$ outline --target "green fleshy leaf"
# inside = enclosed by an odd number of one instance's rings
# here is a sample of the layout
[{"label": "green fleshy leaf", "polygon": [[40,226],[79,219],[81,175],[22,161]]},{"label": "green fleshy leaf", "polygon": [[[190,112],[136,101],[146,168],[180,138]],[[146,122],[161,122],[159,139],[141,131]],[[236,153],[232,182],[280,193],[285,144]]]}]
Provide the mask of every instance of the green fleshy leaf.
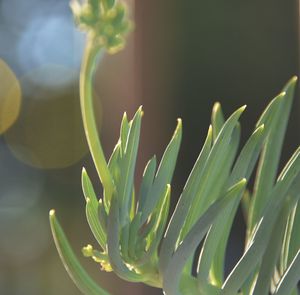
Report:
[{"label": "green fleshy leaf", "polygon": [[106,248],[106,234],[98,218],[98,206],[95,206],[91,200],[87,198],[86,209],[86,214],[88,223],[93,234],[95,238],[103,250],[107,249]]},{"label": "green fleshy leaf", "polygon": [[103,203],[102,199],[99,200],[98,209],[98,218],[102,228],[106,234],[107,231],[107,217],[108,217],[106,212],[105,207]]},{"label": "green fleshy leaf", "polygon": [[156,156],[153,156],[148,162],[145,168],[141,185],[139,196],[138,208],[138,212],[143,212],[147,197],[152,186],[155,175],[156,167]]},{"label": "green fleshy leaf", "polygon": [[[238,123],[232,135],[231,143],[230,141],[229,145],[231,148],[226,151],[227,154],[223,153],[226,160],[222,166],[219,173],[216,177],[219,181],[217,181],[215,186],[208,192],[208,195],[215,196],[214,199],[217,199],[226,192],[227,180],[229,176],[231,167],[237,151],[239,142],[240,134],[240,127]],[[225,251],[226,241],[226,232],[221,231],[218,239],[220,238],[221,243],[215,242],[214,247],[218,245],[218,251],[215,256],[214,263],[218,262],[218,265],[213,264],[214,268],[214,274],[219,278],[219,282],[223,280],[223,264],[224,264],[222,251],[226,252]],[[225,215],[225,212],[229,211],[228,206],[222,215]],[[216,280],[213,281],[216,286],[221,286],[221,284],[216,284]],[[192,259],[189,266],[192,267]],[[217,220],[221,220],[220,216]],[[224,237],[224,241],[223,242],[222,237]],[[231,208],[234,205],[230,205]],[[221,248],[224,247],[224,250]],[[236,202],[239,203],[239,201]],[[224,225],[224,223],[221,224]]]},{"label": "green fleshy leaf", "polygon": [[129,232],[129,255],[131,259],[135,260],[137,259],[136,254],[137,240],[139,225],[140,223],[141,213],[137,213],[133,219],[130,225]]},{"label": "green fleshy leaf", "polygon": [[171,190],[171,186],[167,185],[164,198],[163,197],[161,201],[157,206],[156,210],[151,217],[151,220],[153,220],[153,226],[151,226],[151,229],[146,237],[147,239],[146,252],[140,260],[139,263],[143,264],[150,260],[155,252],[157,255],[159,245],[165,229],[168,218],[169,209],[170,203]]},{"label": "green fleshy leaf", "polygon": [[272,229],[285,199],[286,195],[293,184],[293,183],[300,171],[300,148],[298,148],[291,158],[287,165],[288,169],[284,168],[286,172],[283,176],[281,180],[278,181],[273,189],[270,193],[272,196],[276,196],[276,198],[270,198],[268,203],[265,208],[263,216],[258,224],[252,239],[249,242],[246,251],[228,277],[222,287],[221,295],[229,295],[236,294],[248,277],[256,268],[266,250],[272,231]]},{"label": "green fleshy leaf", "polygon": [[287,267],[289,263],[288,261],[289,259],[290,244],[292,237],[292,233],[295,217],[296,212],[298,205],[297,207],[297,203],[292,209],[289,216],[287,221],[285,230],[284,239],[282,247],[282,251],[280,259],[280,273],[282,276]]},{"label": "green fleshy leaf", "polygon": [[132,121],[128,136],[128,138],[125,149],[124,154],[121,159],[120,163],[121,167],[121,177],[119,186],[117,187],[118,195],[120,202],[120,219],[121,225],[125,225],[129,220],[130,210],[132,202],[132,194],[134,182],[134,174],[138,148],[140,132],[141,125],[142,111],[141,106],[136,113]]},{"label": "green fleshy leaf", "polygon": [[[174,295],[188,294],[207,295],[211,295],[211,293],[201,293],[202,290],[203,289],[198,287],[196,279],[190,275],[185,273],[183,273],[181,279],[179,283],[179,288]],[[206,291],[207,291],[206,287],[205,290]]]},{"label": "green fleshy leaf", "polygon": [[[230,144],[233,135],[237,125],[238,120],[245,108],[245,105],[233,113],[223,126],[217,139],[211,150],[206,162],[201,178],[199,176],[198,188],[197,192],[193,200],[188,214],[186,217],[185,223],[181,233],[181,239],[185,236],[194,223],[208,207],[211,203],[217,199],[225,185],[227,180],[227,176],[226,173],[222,173],[224,168],[224,172],[229,171],[232,163],[228,160],[233,148]],[[222,166],[222,170],[218,168]]]},{"label": "green fleshy leaf", "polygon": [[120,252],[119,225],[119,212],[118,201],[115,197],[112,200],[110,211],[108,218],[107,246],[109,259],[111,266],[116,274],[121,278],[128,281],[133,282],[142,282],[145,280],[145,276],[141,274],[134,272],[134,270],[130,270],[124,263],[121,256]]},{"label": "green fleshy leaf", "polygon": [[[108,168],[112,177],[115,187],[118,188],[120,184],[121,174],[120,163],[121,159],[121,155],[122,151],[121,142],[119,141],[114,148],[114,149],[110,157],[108,164]],[[113,196],[109,196],[109,198],[104,198],[104,202],[106,213],[108,214],[110,207],[111,197]]]},{"label": "green fleshy leaf", "polygon": [[202,279],[202,281],[199,277],[197,280],[198,286],[198,291],[199,295],[219,295],[220,293],[220,288],[217,287],[208,283],[206,279]]},{"label": "green fleshy leaf", "polygon": [[266,134],[264,125],[261,125],[255,130],[243,148],[232,170],[229,181],[229,186],[233,185],[237,181],[239,177],[244,177],[248,180],[251,175],[259,155],[261,148],[263,142]]},{"label": "green fleshy leaf", "polygon": [[258,275],[253,293],[253,295],[268,295],[270,288],[271,280],[279,258],[283,239],[284,235],[285,226],[288,216],[288,206],[284,206],[281,211],[273,228],[271,236],[266,249],[266,255],[263,256]]},{"label": "green fleshy leaf", "polygon": [[119,141],[114,148],[108,163],[108,167],[110,172],[116,185],[117,184],[119,183],[120,175],[120,167],[121,152],[122,154],[121,149],[122,149],[120,141]]},{"label": "green fleshy leaf", "polygon": [[249,217],[248,216],[250,208],[250,205],[251,195],[249,191],[250,190],[246,190],[241,200],[241,207],[244,218],[244,220],[246,224],[247,227],[247,222]]},{"label": "green fleshy leaf", "polygon": [[290,198],[289,203],[290,208],[290,212],[287,223],[286,228],[284,241],[282,251],[280,263],[280,267],[281,275],[283,274],[287,267],[290,263],[300,247],[300,239],[299,235],[300,223],[300,215],[299,202],[295,201],[298,200],[300,196],[300,175],[298,175],[293,185],[289,191],[288,196]]},{"label": "green fleshy leaf", "polygon": [[247,180],[243,179],[232,187],[226,194],[223,198],[221,198],[212,204],[200,218],[196,222],[183,241],[178,247],[175,251],[163,275],[164,275],[164,291],[168,294],[180,294],[178,291],[179,288],[178,283],[180,280],[183,268],[190,257],[195,251],[197,247],[205,235],[211,225],[228,204],[233,201],[236,197],[240,196],[246,185],[246,181]]},{"label": "green fleshy leaf", "polygon": [[136,202],[135,191],[133,187],[131,200],[130,215],[129,213],[130,220],[134,220],[133,219],[136,213]]},{"label": "green fleshy leaf", "polygon": [[[198,266],[199,277],[206,277],[210,274],[212,283],[217,286],[221,286],[223,282],[224,259],[226,247],[233,220],[239,204],[239,198],[225,209],[210,229],[203,246]],[[262,125],[254,131],[242,150],[235,164],[229,179],[230,186],[239,179],[237,177],[244,177],[248,179],[253,169],[259,154],[262,143],[265,137],[264,126]]]},{"label": "green fleshy leaf", "polygon": [[140,239],[147,239],[145,238],[149,235],[153,228],[156,222],[156,219],[154,218],[150,218],[150,220],[148,219],[147,223],[144,223],[139,230],[139,233]]},{"label": "green fleshy leaf", "polygon": [[122,154],[124,153],[126,146],[128,138],[129,130],[130,130],[130,126],[128,121],[126,112],[125,112],[122,119],[120,133],[121,144]]},{"label": "green fleshy leaf", "polygon": [[162,198],[161,199],[153,213],[153,218],[155,221],[153,225],[152,229],[149,234],[150,236],[152,235],[156,235],[158,229],[162,222],[164,224],[168,217],[168,213],[169,209],[168,207],[170,199],[171,191],[171,186],[168,184],[166,187],[164,194],[164,197]]},{"label": "green fleshy leaf", "polygon": [[122,255],[123,260],[127,262],[129,262],[130,261],[129,256],[129,237],[130,223],[128,223],[122,228],[121,232],[120,243],[120,247]]},{"label": "green fleshy leaf", "polygon": [[93,204],[98,204],[98,200],[91,181],[89,177],[85,168],[83,166],[82,171],[81,180],[83,192],[84,194],[85,200],[90,199]]},{"label": "green fleshy leaf", "polygon": [[[270,127],[270,132],[266,141],[262,155],[256,178],[253,196],[253,200],[251,214],[250,230],[254,228],[255,225],[259,220],[268,200],[267,196],[271,197],[270,192],[275,181],[280,158],[280,155],[291,107],[297,79],[293,78],[284,89],[282,94],[279,95],[279,99],[282,97],[279,109],[274,115],[277,118],[274,118]],[[266,127],[267,123],[265,123]]]},{"label": "green fleshy leaf", "polygon": [[284,99],[284,93],[281,93],[278,95],[273,99],[271,101],[264,110],[257,122],[256,125],[256,127],[258,127],[262,125],[265,125],[265,130],[266,130],[268,134],[272,128],[272,124],[271,122],[275,119]]},{"label": "green fleshy leaf", "polygon": [[163,155],[159,166],[152,186],[146,198],[144,209],[142,213],[141,224],[145,222],[151,213],[155,208],[160,199],[164,196],[164,191],[167,184],[171,183],[171,179],[172,179],[176,163],[181,141],[182,135],[182,123],[181,119],[178,119],[178,123],[172,138]]},{"label": "green fleshy leaf", "polygon": [[86,214],[88,223],[93,234],[95,238],[103,250],[105,250],[106,244],[106,233],[99,220],[98,215],[98,207],[99,205],[98,200],[94,191],[93,186],[87,173],[85,169],[83,167],[82,174],[82,185],[84,194],[86,201]]},{"label": "green fleshy leaf", "polygon": [[211,119],[213,131],[213,138],[214,142],[215,142],[225,122],[223,112],[222,114],[221,104],[218,102],[214,104],[212,112]]},{"label": "green fleshy leaf", "polygon": [[49,215],[51,228],[56,247],[58,251],[65,268],[72,279],[77,286],[83,294],[90,295],[108,295],[110,294],[95,283],[95,282],[88,274],[81,265],[73,251],[55,215],[55,211],[51,210]]},{"label": "green fleshy leaf", "polygon": [[[228,178],[235,158],[238,150],[240,139],[240,125],[241,124],[237,123],[234,129],[229,143],[230,149],[224,150],[224,160],[222,164],[222,169],[217,170],[215,176],[216,182],[215,180],[215,185],[207,184],[210,185],[210,189],[207,189],[206,195],[208,196],[208,204],[212,203],[212,201],[217,199],[225,193],[227,189],[235,183],[233,183],[228,187]],[[183,230],[182,235],[185,234]],[[205,194],[202,195],[205,196]]]},{"label": "green fleshy leaf", "polygon": [[[284,99],[284,95],[280,94],[271,101],[268,105],[259,119],[256,125],[257,127],[261,125],[261,124],[264,125],[264,132],[267,137],[273,129],[279,113]],[[247,226],[248,224],[247,231],[247,235],[246,240],[247,240],[252,237],[251,236],[252,230],[253,230],[251,225],[253,217],[252,218],[254,207],[254,199],[253,195],[248,206],[250,206],[247,215]],[[261,168],[259,166],[257,173],[256,180],[259,176],[259,172]],[[262,166],[262,155],[260,161],[260,166]],[[266,145],[266,143],[263,144]]]},{"label": "green fleshy leaf", "polygon": [[274,293],[274,295],[284,295],[291,294],[294,288],[295,289],[300,278],[300,251],[299,249],[296,255],[285,273],[280,281],[279,280],[278,286]]},{"label": "green fleshy leaf", "polygon": [[[298,201],[295,214],[295,218],[294,219],[292,232],[290,240],[289,249],[288,262],[290,262],[294,254],[295,255],[296,253],[298,248],[299,250],[300,246],[300,234],[299,236],[300,228],[300,208],[299,203]],[[299,195],[299,190],[298,193]],[[299,196],[298,197],[299,199]]]},{"label": "green fleshy leaf", "polygon": [[164,272],[167,265],[176,246],[176,242],[178,241],[181,229],[184,223],[193,199],[197,191],[199,179],[203,172],[204,165],[206,161],[210,151],[212,142],[212,127],[210,126],[208,130],[207,136],[205,142],[192,170],[181,195],[178,202],[176,207],[173,213],[166,232],[165,236],[162,241],[161,249],[159,255],[160,256],[159,263],[160,272]]},{"label": "green fleshy leaf", "polygon": [[167,185],[165,196],[162,203],[160,207],[161,209],[159,210],[158,217],[156,224],[154,228],[155,230],[155,234],[154,236],[155,242],[152,243],[157,245],[157,247],[154,247],[157,249],[162,237],[167,223],[170,205],[171,191],[171,186],[169,185]]}]

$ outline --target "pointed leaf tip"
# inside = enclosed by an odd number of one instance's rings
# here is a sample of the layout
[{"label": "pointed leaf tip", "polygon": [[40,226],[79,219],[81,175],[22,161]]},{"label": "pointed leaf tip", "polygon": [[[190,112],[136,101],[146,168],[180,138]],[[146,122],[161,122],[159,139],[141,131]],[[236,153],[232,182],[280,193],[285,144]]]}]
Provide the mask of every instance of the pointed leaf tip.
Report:
[{"label": "pointed leaf tip", "polygon": [[170,194],[171,188],[171,184],[167,184],[166,192],[165,196],[166,195]]},{"label": "pointed leaf tip", "polygon": [[242,178],[240,182],[240,185],[245,185],[247,183],[247,179],[246,178]]},{"label": "pointed leaf tip", "polygon": [[178,136],[176,135],[181,134],[182,130],[182,119],[180,118],[177,119],[177,124],[176,128],[174,132],[174,135],[172,136]]},{"label": "pointed leaf tip", "polygon": [[52,208],[49,212],[49,217],[51,218],[55,217],[55,210],[53,209]]},{"label": "pointed leaf tip", "polygon": [[293,84],[297,82],[298,81],[298,77],[296,75],[292,77],[288,83],[289,84]]},{"label": "pointed leaf tip", "polygon": [[181,130],[182,126],[182,120],[183,119],[179,118],[177,120],[177,126],[175,132],[176,133],[180,127]]},{"label": "pointed leaf tip", "polygon": [[262,124],[258,126],[254,132],[256,134],[260,134],[264,132],[265,130],[265,124]]},{"label": "pointed leaf tip", "polygon": [[247,105],[243,105],[243,106],[238,109],[238,110],[240,113],[244,112],[244,111],[247,107]]},{"label": "pointed leaf tip", "polygon": [[143,106],[141,105],[138,109],[136,114],[142,118],[144,115]]},{"label": "pointed leaf tip", "polygon": [[214,108],[220,108],[221,107],[221,103],[218,101],[216,101],[213,107]]},{"label": "pointed leaf tip", "polygon": [[143,105],[140,105],[138,109],[139,114],[140,113],[143,113]]},{"label": "pointed leaf tip", "polygon": [[213,108],[213,113],[218,111],[221,107],[221,103],[217,101],[217,102],[214,103]]},{"label": "pointed leaf tip", "polygon": [[86,169],[84,168],[86,167],[82,167],[82,175],[86,175],[87,173]]}]

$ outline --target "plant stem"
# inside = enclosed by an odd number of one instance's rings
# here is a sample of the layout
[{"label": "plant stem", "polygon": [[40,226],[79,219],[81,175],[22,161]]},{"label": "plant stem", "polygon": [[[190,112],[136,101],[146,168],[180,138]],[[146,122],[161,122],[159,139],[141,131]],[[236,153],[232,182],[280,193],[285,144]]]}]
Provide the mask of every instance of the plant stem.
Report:
[{"label": "plant stem", "polygon": [[86,137],[91,154],[98,174],[101,182],[104,188],[105,199],[110,200],[115,188],[104,154],[98,134],[94,111],[93,110],[93,78],[97,63],[97,58],[99,55],[101,48],[94,43],[92,36],[88,36],[83,58],[80,76],[80,101],[84,128]]}]

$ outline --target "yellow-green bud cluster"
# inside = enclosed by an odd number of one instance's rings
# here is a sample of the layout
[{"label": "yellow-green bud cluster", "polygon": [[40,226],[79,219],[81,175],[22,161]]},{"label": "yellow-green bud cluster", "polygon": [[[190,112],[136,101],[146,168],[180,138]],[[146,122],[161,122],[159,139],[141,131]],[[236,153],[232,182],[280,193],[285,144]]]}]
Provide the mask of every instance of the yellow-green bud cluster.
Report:
[{"label": "yellow-green bud cluster", "polygon": [[80,28],[90,33],[98,46],[105,47],[109,53],[116,53],[124,47],[125,43],[125,36],[131,27],[131,23],[127,17],[127,10],[125,4],[120,2],[116,3],[115,0],[88,0],[81,4],[78,0],[73,0],[71,3],[71,7],[74,15],[75,21]]},{"label": "yellow-green bud cluster", "polygon": [[109,261],[108,257],[106,253],[101,253],[100,251],[94,250],[92,246],[89,243],[88,245],[82,248],[82,254],[86,257],[91,257],[93,260],[101,265],[101,269],[107,272],[111,272],[112,270],[112,268],[109,262]]}]

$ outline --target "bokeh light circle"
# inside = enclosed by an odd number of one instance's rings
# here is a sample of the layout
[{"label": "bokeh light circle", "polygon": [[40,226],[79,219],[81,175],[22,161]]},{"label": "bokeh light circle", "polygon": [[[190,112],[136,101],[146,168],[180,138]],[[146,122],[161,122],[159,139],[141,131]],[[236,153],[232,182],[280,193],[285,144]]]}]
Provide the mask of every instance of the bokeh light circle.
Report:
[{"label": "bokeh light circle", "polygon": [[[69,68],[61,66],[49,64],[41,67],[27,74],[20,80],[23,92],[23,106],[18,120],[14,126],[5,134],[5,140],[15,157],[29,165],[40,168],[46,169],[67,167],[79,161],[88,151],[82,123],[79,96],[79,87],[78,74]],[[100,118],[99,112],[96,117]]]},{"label": "bokeh light circle", "polygon": [[16,120],[19,114],[21,105],[21,88],[18,79],[6,63],[0,58],[0,134],[2,134],[10,127],[11,127]]}]

